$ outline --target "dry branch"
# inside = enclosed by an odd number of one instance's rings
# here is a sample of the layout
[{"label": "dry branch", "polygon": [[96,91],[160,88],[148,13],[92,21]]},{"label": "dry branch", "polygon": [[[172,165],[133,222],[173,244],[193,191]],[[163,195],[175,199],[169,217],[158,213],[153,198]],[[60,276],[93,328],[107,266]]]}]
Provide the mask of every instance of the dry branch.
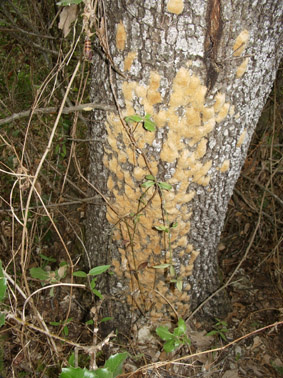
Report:
[{"label": "dry branch", "polygon": [[[67,114],[78,111],[102,110],[108,111],[112,111],[115,109],[114,106],[103,104],[85,103],[87,104],[81,104],[76,106],[64,107],[62,111],[63,114]],[[29,116],[31,112],[31,110],[27,110],[19,113],[16,113],[6,118],[2,119],[0,119],[0,125],[3,125],[15,120]],[[45,108],[39,108],[34,110],[32,114],[48,114],[57,113],[59,109],[58,107],[49,107]]]}]

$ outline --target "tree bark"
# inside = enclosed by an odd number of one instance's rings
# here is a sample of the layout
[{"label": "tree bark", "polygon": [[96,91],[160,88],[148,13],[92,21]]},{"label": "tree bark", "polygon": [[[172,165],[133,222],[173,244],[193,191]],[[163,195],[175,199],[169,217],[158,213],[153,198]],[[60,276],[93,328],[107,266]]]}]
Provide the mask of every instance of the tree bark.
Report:
[{"label": "tree bark", "polygon": [[[282,52],[279,48],[282,4],[279,0],[190,0],[186,1],[124,0],[104,0],[104,8],[100,2],[100,39],[96,39],[96,53],[93,59],[91,100],[95,103],[105,103],[118,106],[117,112],[94,111],[90,134],[92,141],[90,149],[90,181],[107,199],[107,204],[102,201],[101,206],[90,205],[87,220],[87,244],[91,265],[111,264],[115,273],[101,281],[102,292],[108,294],[106,312],[115,318],[115,326],[129,330],[129,320],[134,321],[141,315],[154,324],[176,315],[184,318],[219,287],[217,247],[228,203],[246,155],[250,140],[273,82]],[[126,123],[123,118],[136,114],[143,116],[149,114],[157,129],[152,132],[145,129],[142,123]],[[146,175],[154,175],[154,185],[148,189],[142,187]],[[209,301],[205,308],[206,315],[217,316],[215,307]],[[172,185],[172,190],[160,189],[159,181]],[[168,232],[160,232],[154,226],[166,227]],[[167,263],[165,270],[153,267]],[[109,48],[103,44],[107,37]],[[218,310],[223,306],[218,301]]]}]

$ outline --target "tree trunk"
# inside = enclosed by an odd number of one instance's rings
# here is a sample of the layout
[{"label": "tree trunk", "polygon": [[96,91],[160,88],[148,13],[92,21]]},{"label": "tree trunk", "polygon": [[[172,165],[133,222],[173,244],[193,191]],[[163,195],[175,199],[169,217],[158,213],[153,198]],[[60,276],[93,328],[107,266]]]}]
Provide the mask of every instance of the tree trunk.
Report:
[{"label": "tree trunk", "polygon": [[[90,181],[106,198],[107,204],[102,201],[100,205],[90,205],[87,220],[87,243],[91,266],[111,264],[115,274],[101,280],[101,290],[106,295],[107,313],[115,319],[114,324],[123,330],[130,330],[130,322],[141,316],[154,324],[177,315],[184,318],[205,299],[219,287],[217,247],[228,203],[245,158],[250,140],[273,82],[281,55],[278,47],[282,4],[279,0],[171,0],[167,1],[143,0],[104,0],[104,9],[100,2],[100,27],[92,69],[91,101],[118,105],[117,111],[106,115],[103,111],[94,111],[90,134],[93,141],[90,147]],[[136,115],[143,117],[148,113],[156,126],[155,131],[148,131],[146,122],[125,121],[124,117]],[[211,316],[218,315],[209,301],[204,311]]]}]

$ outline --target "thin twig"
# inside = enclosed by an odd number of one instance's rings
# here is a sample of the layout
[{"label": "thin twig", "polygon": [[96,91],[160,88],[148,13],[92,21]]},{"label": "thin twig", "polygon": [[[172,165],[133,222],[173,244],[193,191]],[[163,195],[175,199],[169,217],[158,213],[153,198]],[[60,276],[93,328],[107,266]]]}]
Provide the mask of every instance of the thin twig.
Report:
[{"label": "thin twig", "polygon": [[45,35],[39,34],[32,32],[27,31],[16,26],[14,27],[16,28],[12,29],[3,27],[0,27],[0,31],[4,32],[8,32],[15,33],[21,32],[21,33],[33,36],[40,38],[47,39],[57,40],[57,41],[61,38],[57,37],[54,37],[50,35]]},{"label": "thin twig", "polygon": [[[50,204],[44,206],[42,205],[31,206],[30,205],[29,210],[35,210],[45,208],[55,208],[64,206],[68,206],[83,203],[88,203],[94,200],[97,200],[101,198],[99,195],[98,195],[87,198],[70,201],[63,202]],[[24,208],[13,208],[13,211],[11,208],[7,209],[0,209],[0,213],[13,212],[24,211],[26,210],[25,206]]]},{"label": "thin twig", "polygon": [[12,319],[23,326],[27,327],[46,335],[51,339],[55,339],[67,344],[71,345],[88,353],[93,353],[94,350],[101,350],[104,345],[109,342],[109,339],[116,336],[114,332],[113,331],[104,339],[99,343],[96,345],[89,346],[85,346],[64,338],[52,333],[48,330],[45,330],[38,327],[19,318],[14,314],[10,313],[9,313],[5,315],[7,319]]},{"label": "thin twig", "polygon": [[283,200],[282,200],[274,193],[267,188],[256,181],[252,178],[246,175],[242,174],[241,176],[251,182],[252,182],[260,188],[270,194],[275,199],[279,202],[282,207],[283,205]]},{"label": "thin twig", "polygon": [[[85,104],[81,104],[76,106],[64,107],[61,112],[61,113],[66,114],[79,111],[86,111],[97,110],[112,111],[116,108],[110,105],[102,104],[87,103]],[[0,119],[0,125],[6,124],[12,121],[22,118],[30,116],[31,112],[31,110],[26,110],[28,111],[24,111],[17,113],[16,113],[6,118],[2,119]],[[58,107],[48,107],[44,108],[38,108],[33,111],[33,114],[48,114],[57,113],[58,111]]]},{"label": "thin twig", "polygon": [[178,313],[175,309],[174,307],[166,297],[156,289],[154,291],[162,297],[168,304],[171,308],[175,314],[177,319],[177,321],[180,317]]}]

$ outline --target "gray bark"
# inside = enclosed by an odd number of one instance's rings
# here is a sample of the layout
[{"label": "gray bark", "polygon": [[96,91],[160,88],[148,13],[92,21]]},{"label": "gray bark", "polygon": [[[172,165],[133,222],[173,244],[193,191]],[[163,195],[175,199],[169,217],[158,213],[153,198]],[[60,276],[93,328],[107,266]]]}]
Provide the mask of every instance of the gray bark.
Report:
[{"label": "gray bark", "polygon": [[[219,286],[217,254],[217,247],[228,203],[246,155],[250,140],[273,82],[282,52],[279,48],[282,7],[282,2],[275,0],[188,0],[157,1],[153,0],[118,1],[104,0],[108,39],[112,60],[112,81],[122,116],[150,113],[158,128],[153,134],[139,126],[130,135],[134,138],[131,142],[117,114],[108,114],[108,122],[104,111],[94,111],[90,134],[93,140],[90,149],[90,181],[106,196],[118,215],[114,214],[102,200],[101,206],[90,205],[87,221],[87,244],[92,266],[109,263],[114,265],[115,275],[101,282],[101,291],[108,293],[108,310],[119,325],[142,313],[149,321],[158,322],[173,311],[163,297],[178,311],[179,316],[185,317]],[[163,194],[163,204],[168,216],[168,223],[177,222],[178,226],[172,230],[172,260],[177,278],[182,280],[183,287],[181,292],[170,282],[170,273],[152,266],[170,262],[168,243],[164,246],[164,237],[152,227],[165,221],[158,192],[151,201],[152,191],[144,200],[149,202],[135,227],[132,215],[138,211],[139,197],[145,191],[140,186],[144,176],[150,173],[140,153],[145,155],[157,180],[170,183],[174,189]],[[93,102],[115,104],[109,80],[109,61],[96,40],[96,54],[93,60],[91,98]],[[137,228],[133,240],[126,236],[127,228],[125,221],[131,230]],[[215,309],[208,304],[205,311],[213,317]],[[116,72],[123,71],[125,78]]]}]

